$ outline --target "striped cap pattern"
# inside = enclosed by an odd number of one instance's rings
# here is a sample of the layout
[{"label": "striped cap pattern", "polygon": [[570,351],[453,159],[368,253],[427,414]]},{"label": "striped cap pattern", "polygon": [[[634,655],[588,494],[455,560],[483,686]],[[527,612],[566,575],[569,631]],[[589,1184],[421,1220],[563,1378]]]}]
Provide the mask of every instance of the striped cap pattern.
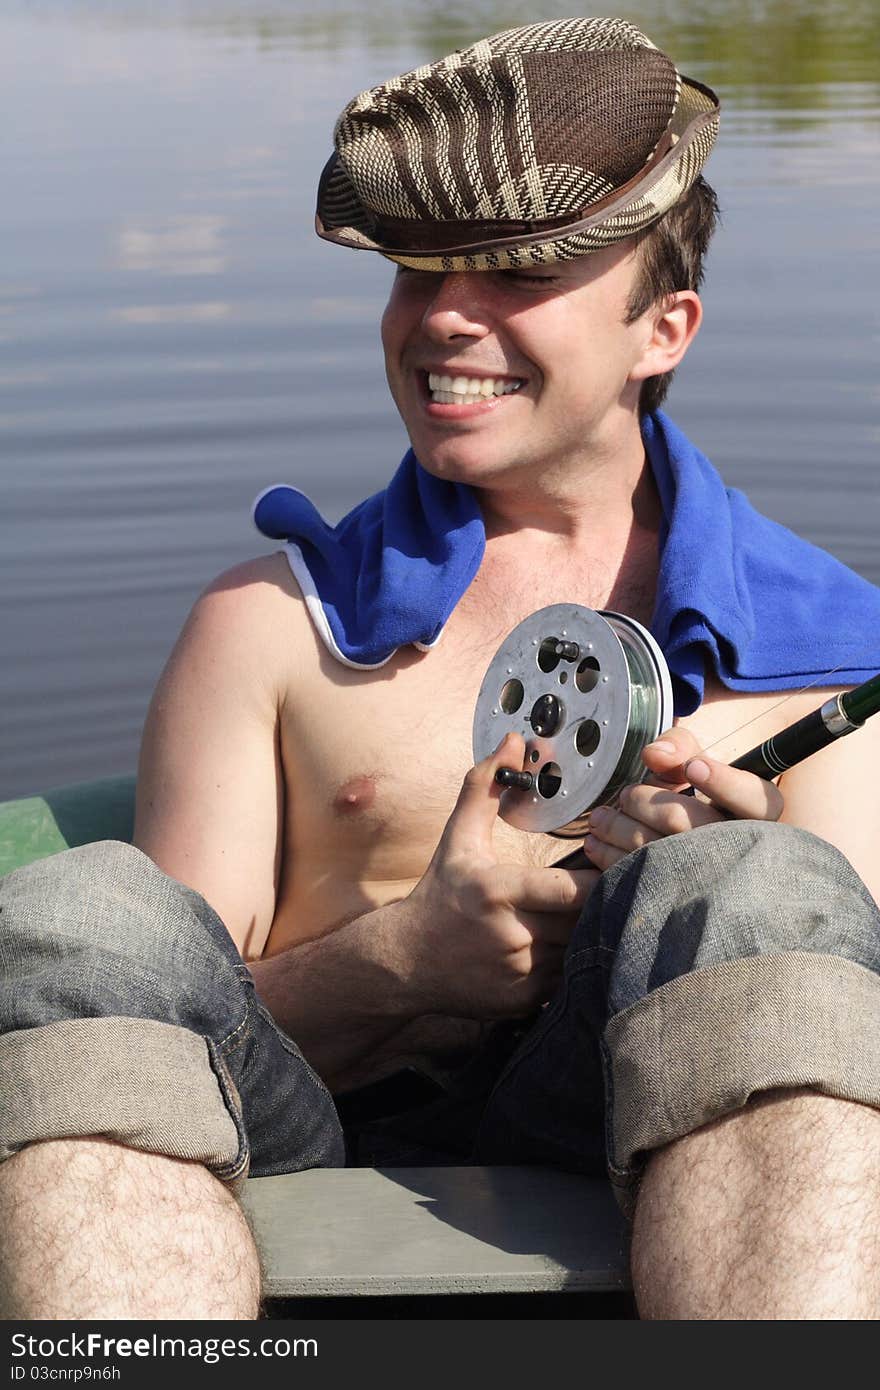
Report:
[{"label": "striped cap pattern", "polygon": [[718,129],[718,99],[709,89],[687,78],[636,28],[624,20],[573,18],[513,28],[361,93],[342,112],[334,132],[335,151],[321,176],[316,222],[319,236],[357,248],[378,250],[398,262],[432,270],[477,270],[551,262],[583,255],[639,231],[667,210],[695,180],[713,145]]}]

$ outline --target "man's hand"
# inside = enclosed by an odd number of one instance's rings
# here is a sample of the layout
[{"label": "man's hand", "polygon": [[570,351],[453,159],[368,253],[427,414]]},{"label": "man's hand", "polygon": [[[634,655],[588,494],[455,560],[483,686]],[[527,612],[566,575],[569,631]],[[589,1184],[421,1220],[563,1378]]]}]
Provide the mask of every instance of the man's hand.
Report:
[{"label": "man's hand", "polygon": [[521,766],[525,744],[518,735],[509,734],[496,751],[469,771],[428,870],[405,902],[398,905],[405,912],[404,953],[408,967],[408,983],[420,1012],[486,1019],[524,1016],[549,998],[559,980],[563,953],[581,908],[598,877],[598,872],[531,867],[499,862],[492,840],[501,790],[493,779],[498,766]]},{"label": "man's hand", "polygon": [[[779,820],[784,805],[781,791],[772,783],[712,759],[702,753],[692,733],[675,726],[643,750],[642,758],[651,775],[644,783],[623,788],[616,808],[602,807],[590,812],[590,833],[584,841],[584,852],[599,869],[606,869],[632,851],[652,841],[729,818]],[[694,786],[701,796],[683,795],[683,788]]]}]

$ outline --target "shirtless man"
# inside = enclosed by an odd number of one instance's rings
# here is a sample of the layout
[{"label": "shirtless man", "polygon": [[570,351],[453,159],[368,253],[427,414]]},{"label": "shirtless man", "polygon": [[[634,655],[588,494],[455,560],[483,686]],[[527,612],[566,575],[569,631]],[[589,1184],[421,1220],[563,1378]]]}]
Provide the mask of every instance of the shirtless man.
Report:
[{"label": "shirtless man", "polygon": [[[389,383],[421,467],[431,478],[476,489],[486,534],[483,558],[430,651],[402,645],[380,666],[343,665],[327,650],[283,552],[224,573],[196,603],[154,696],[143,740],[135,845],[189,891],[185,899],[135,851],[118,847],[110,870],[93,856],[41,871],[82,895],[142,893],[132,937],[155,935],[158,965],[138,993],[148,996],[168,974],[187,1006],[103,1003],[54,1028],[93,1027],[84,1043],[115,1057],[107,1089],[134,1085],[138,1057],[151,1061],[136,1120],[126,1126],[98,1115],[38,1133],[0,1169],[6,1316],[255,1317],[259,1301],[258,1258],[228,1183],[243,1174],[342,1162],[341,1136],[327,1092],[344,1093],[413,1064],[447,1077],[478,1054],[491,1023],[528,1020],[559,991],[565,951],[585,904],[574,948],[611,929],[608,1023],[582,1073],[596,1080],[600,1047],[615,1104],[609,1171],[634,1218],[633,1277],[643,1317],[877,1317],[880,1143],[878,1063],[876,909],[845,861],[880,898],[876,852],[878,729],[872,726],[791,770],[776,787],[725,764],[822,701],[816,687],[777,706],[791,679],[736,693],[707,659],[702,700],[644,755],[653,779],[623,793],[619,810],[594,816],[587,848],[595,871],[550,868],[567,847],[554,837],[518,832],[499,819],[495,768],[523,759],[516,736],[469,772],[473,709],[483,673],[507,632],[536,609],[561,600],[625,612],[649,626],[658,595],[665,510],[643,436],[645,393],[680,363],[701,324],[698,278],[631,313],[650,242],[619,233],[599,249],[554,255],[546,231],[537,256],[494,267],[431,264],[423,248],[402,253],[381,328]],[[211,904],[248,966],[262,1003],[224,1025],[192,1021],[203,995],[178,972],[202,969],[192,921],[211,924],[217,991],[250,988],[238,956],[217,946],[223,929],[196,894]],[[657,961],[644,988],[627,996],[624,963],[667,922],[680,929],[709,903],[709,920],[727,913],[728,957],[688,936],[690,960],[678,969]],[[544,1095],[529,1066],[512,1099],[500,1094],[473,1150],[478,1161],[550,1160],[529,1128],[529,1089]],[[565,26],[565,50],[591,54],[613,20]],[[478,381],[482,399],[450,404],[430,377]],[[659,1119],[649,1115],[661,1079],[677,1068],[680,1094]],[[282,1060],[240,1062],[258,1029]],[[589,1169],[602,1133],[600,1097],[596,1133],[572,1163]],[[206,1037],[215,1096],[207,1102],[207,1062],[184,1035]],[[256,1097],[265,1064],[278,1094],[270,1103]],[[551,1099],[554,1115],[574,1113],[583,1096]],[[620,24],[617,39],[645,53],[643,36]],[[653,1051],[639,1083],[627,1091],[624,1075]],[[125,957],[122,926],[113,927],[113,970]],[[90,1085],[85,1061],[72,1084],[81,1097]],[[31,1235],[48,1231],[51,1263]]]}]

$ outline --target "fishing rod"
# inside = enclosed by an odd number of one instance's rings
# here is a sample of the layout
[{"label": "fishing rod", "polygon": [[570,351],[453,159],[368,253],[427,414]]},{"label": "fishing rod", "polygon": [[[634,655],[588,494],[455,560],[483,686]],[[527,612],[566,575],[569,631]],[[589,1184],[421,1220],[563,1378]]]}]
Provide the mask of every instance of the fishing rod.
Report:
[{"label": "fishing rod", "polygon": [[835,696],[813,711],[733,761],[732,767],[750,772],[766,780],[771,780],[829,744],[861,728],[868,718],[880,711],[880,672],[873,677],[849,691]]}]

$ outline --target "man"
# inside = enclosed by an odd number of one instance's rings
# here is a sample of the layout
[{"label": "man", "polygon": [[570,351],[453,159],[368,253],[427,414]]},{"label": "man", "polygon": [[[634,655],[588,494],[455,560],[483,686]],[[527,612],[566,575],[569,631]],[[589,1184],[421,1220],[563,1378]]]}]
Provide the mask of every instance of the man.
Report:
[{"label": "man", "polygon": [[[880,612],[875,590],[748,509],[655,407],[699,328],[701,261],[714,219],[714,198],[699,174],[716,134],[717,100],[622,20],[569,20],[510,31],[358,97],[343,113],[319,194],[318,230],[330,240],[388,255],[398,267],[382,326],[389,385],[414,447],[387,489],[331,532],[304,499],[277,490],[258,500],[257,522],[289,547],[222,575],[198,601],[158,687],[146,725],[139,780],[136,846],[92,846],[9,876],[2,897],[13,997],[3,1058],[16,1080],[0,1177],[7,1316],[256,1316],[259,1261],[231,1190],[237,1177],[344,1161],[341,1117],[350,1117],[348,1161],[552,1162],[609,1175],[633,1222],[633,1279],[643,1317],[876,1317],[880,1155],[878,1005],[875,730],[870,728],[785,774],[778,789],[725,763],[822,701],[825,692],[778,696],[834,668],[851,684],[880,666],[867,633]],[[674,671],[678,722],[643,755],[653,778],[592,817],[588,869],[555,868],[560,841],[515,831],[498,819],[497,767],[522,764],[523,742],[513,735],[469,772],[471,720],[480,679],[508,630],[534,610],[559,600],[625,612],[655,629]],[[815,637],[831,591],[837,605],[836,646]],[[414,1067],[423,1093],[405,1104],[395,1081]]]}]

